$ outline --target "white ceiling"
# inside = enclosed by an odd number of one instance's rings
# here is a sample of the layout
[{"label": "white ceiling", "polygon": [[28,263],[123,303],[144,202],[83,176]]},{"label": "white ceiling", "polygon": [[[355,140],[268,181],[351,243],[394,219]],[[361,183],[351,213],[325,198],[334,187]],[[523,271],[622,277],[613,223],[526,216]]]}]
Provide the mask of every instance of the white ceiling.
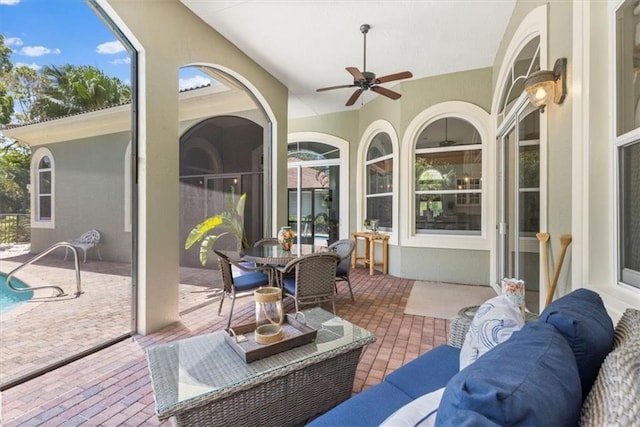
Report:
[{"label": "white ceiling", "polygon": [[[304,117],[358,108],[378,95],[368,90],[352,108],[343,106],[354,89],[341,89],[317,93],[316,88],[353,83],[352,78],[344,68],[352,65],[363,71],[363,37],[359,26],[365,23],[371,26],[367,39],[367,70],[381,76],[402,71],[412,71],[413,79],[491,66],[515,4],[515,0],[393,0],[389,1],[267,0],[242,1],[238,0],[180,0],[192,11],[282,82],[289,90],[289,117]],[[398,82],[389,82],[384,87],[392,88]],[[396,102],[386,98],[386,102]]]}]

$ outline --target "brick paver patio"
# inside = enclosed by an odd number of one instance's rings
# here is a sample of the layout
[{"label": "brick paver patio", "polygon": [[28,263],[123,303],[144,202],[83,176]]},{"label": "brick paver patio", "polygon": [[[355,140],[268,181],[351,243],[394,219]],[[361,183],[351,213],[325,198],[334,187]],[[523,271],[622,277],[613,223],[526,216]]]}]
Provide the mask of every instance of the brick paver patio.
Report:
[{"label": "brick paver patio", "polygon": [[[212,276],[209,270],[203,277],[201,269],[184,269],[180,274],[181,321],[149,336],[137,335],[3,392],[1,424],[5,426],[78,426],[102,426],[171,425],[157,420],[148,370],[145,349],[150,345],[210,332],[224,328],[229,303],[225,302],[222,315],[217,317],[219,278]],[[351,303],[345,284],[339,282],[339,292],[336,304],[338,315],[375,333],[378,341],[366,347],[358,366],[353,392],[357,393],[381,381],[385,375],[435,346],[446,342],[448,321],[420,316],[404,315],[404,308],[414,281],[381,274],[369,277],[368,270],[359,268],[351,272],[355,303]],[[2,342],[2,363],[15,364],[13,358],[31,357],[30,352],[38,353],[41,348],[49,347],[58,350],[62,341],[66,349],[91,337],[111,337],[115,333],[128,331],[129,320],[114,320],[129,310],[127,291],[130,281],[127,264],[88,261],[83,267],[83,288],[87,294],[76,299],[53,303],[73,305],[67,311],[76,313],[76,328],[58,330],[52,326],[58,310],[50,310],[48,322],[40,312],[43,303],[28,309],[27,314],[42,323],[37,326],[49,332],[32,337],[28,335],[37,328],[20,326],[18,320],[4,319],[0,322]],[[240,298],[234,310],[234,323],[250,322],[254,315],[252,298]],[[60,259],[45,260],[45,264],[25,270],[36,276],[40,267],[54,269],[64,282],[67,274],[73,280],[72,263],[60,266]],[[110,295],[112,291],[123,295],[107,297],[102,302],[83,297],[98,294]],[[124,305],[125,310],[110,310],[102,307],[109,300]],[[7,353],[5,362],[5,340],[13,340],[13,353]],[[98,320],[93,327],[85,324],[89,318]],[[3,258],[0,270],[6,271],[8,261]],[[290,312],[294,306],[289,300],[285,306]],[[25,327],[21,334],[9,330]],[[75,287],[72,280],[64,286]]]}]

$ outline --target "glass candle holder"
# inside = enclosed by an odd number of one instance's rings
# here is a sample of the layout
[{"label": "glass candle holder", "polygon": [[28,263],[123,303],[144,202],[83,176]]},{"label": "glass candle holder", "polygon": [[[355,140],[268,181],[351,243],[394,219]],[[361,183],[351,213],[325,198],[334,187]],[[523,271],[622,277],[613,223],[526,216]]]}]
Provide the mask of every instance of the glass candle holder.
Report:
[{"label": "glass candle holder", "polygon": [[255,339],[258,344],[270,344],[278,341],[283,338],[282,327],[284,320],[284,311],[282,303],[282,293],[281,289],[274,287],[262,287],[253,292],[256,305],[255,309],[256,313],[256,324]]}]

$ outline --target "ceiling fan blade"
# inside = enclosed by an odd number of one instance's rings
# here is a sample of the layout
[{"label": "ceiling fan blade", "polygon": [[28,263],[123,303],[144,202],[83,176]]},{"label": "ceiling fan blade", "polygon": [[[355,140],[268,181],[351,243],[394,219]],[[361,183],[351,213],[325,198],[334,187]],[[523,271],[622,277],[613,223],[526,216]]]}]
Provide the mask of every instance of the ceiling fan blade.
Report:
[{"label": "ceiling fan blade", "polygon": [[356,101],[359,97],[363,91],[362,89],[357,89],[348,100],[345,105],[346,106],[352,106]]},{"label": "ceiling fan blade", "polygon": [[371,90],[375,92],[395,100],[399,99],[401,96],[401,94],[380,86],[374,86],[370,88],[372,89]]},{"label": "ceiling fan blade", "polygon": [[405,72],[401,72],[384,76],[377,78],[375,81],[376,84],[384,83],[397,80],[413,77],[412,73],[408,71],[403,71]]},{"label": "ceiling fan blade", "polygon": [[348,85],[339,85],[335,86],[327,87],[316,89],[316,92],[326,91],[329,90],[345,88],[355,87],[358,85],[350,84]]},{"label": "ceiling fan blade", "polygon": [[366,79],[362,73],[358,68],[354,67],[346,67],[346,70],[353,76],[356,81],[362,81],[366,80]]}]

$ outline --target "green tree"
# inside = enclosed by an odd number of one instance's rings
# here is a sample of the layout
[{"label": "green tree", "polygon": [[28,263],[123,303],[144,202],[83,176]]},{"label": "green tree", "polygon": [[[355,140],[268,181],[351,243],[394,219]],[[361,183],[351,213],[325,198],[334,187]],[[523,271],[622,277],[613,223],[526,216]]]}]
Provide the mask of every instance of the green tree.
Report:
[{"label": "green tree", "polygon": [[2,145],[0,153],[0,213],[25,213],[29,212],[29,206],[30,202],[29,198],[28,185],[30,181],[30,164],[31,154],[29,146],[23,143],[12,140],[6,140]]},{"label": "green tree", "polygon": [[48,66],[43,67],[41,74],[43,79],[36,98],[31,110],[32,119],[37,120],[49,119],[127,103],[131,101],[131,88],[119,79],[107,75],[99,69],[92,66],[67,64],[60,67]]},{"label": "green tree", "polygon": [[4,42],[4,36],[0,33],[0,125],[9,123],[14,110],[13,103],[13,99],[9,92],[6,80],[12,71],[13,65],[9,57],[11,50]]}]

